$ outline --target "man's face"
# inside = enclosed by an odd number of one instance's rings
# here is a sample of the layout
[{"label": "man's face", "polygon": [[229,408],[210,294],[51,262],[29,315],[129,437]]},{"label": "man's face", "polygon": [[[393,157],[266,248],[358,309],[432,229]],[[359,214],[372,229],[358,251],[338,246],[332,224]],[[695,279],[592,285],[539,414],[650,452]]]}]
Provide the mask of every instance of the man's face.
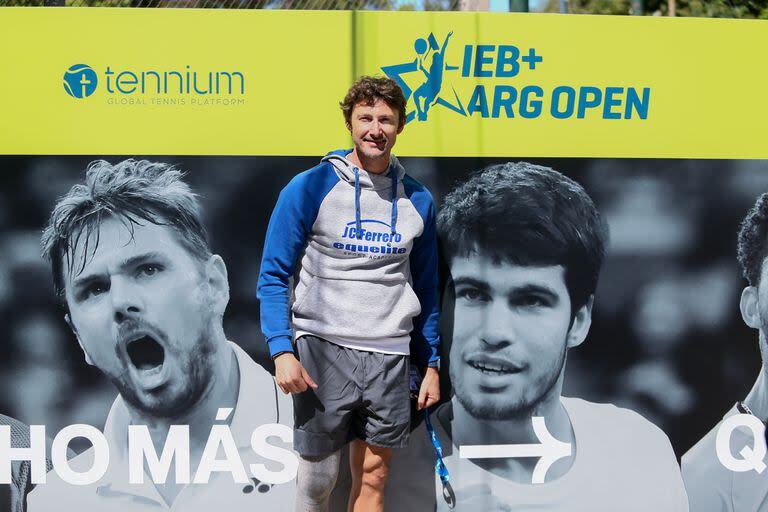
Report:
[{"label": "man's face", "polygon": [[397,135],[401,132],[403,127],[399,125],[398,113],[385,102],[379,99],[372,105],[367,105],[359,102],[352,110],[350,122],[346,125],[350,131],[357,154],[368,159],[388,159],[392,148],[396,141]]},{"label": "man's face", "polygon": [[99,368],[117,387],[124,399],[140,411],[158,417],[175,417],[184,413],[200,399],[211,380],[214,346],[211,332],[215,320],[209,283],[204,276],[204,264],[196,261],[179,242],[172,228],[148,223],[134,225],[132,232],[120,218],[111,217],[103,221],[87,242],[82,238],[74,249],[74,266],[64,261],[65,292],[69,311],[69,321],[90,363]]},{"label": "man's face", "polygon": [[532,413],[538,404],[555,394],[559,396],[561,385],[560,377],[565,363],[567,347],[583,342],[583,337],[570,339],[571,303],[564,279],[564,268],[560,266],[526,267],[506,263],[494,264],[490,259],[478,256],[452,258],[450,267],[455,289],[455,301],[452,344],[450,350],[450,375],[455,394],[462,406],[475,417],[488,420],[508,419]]}]

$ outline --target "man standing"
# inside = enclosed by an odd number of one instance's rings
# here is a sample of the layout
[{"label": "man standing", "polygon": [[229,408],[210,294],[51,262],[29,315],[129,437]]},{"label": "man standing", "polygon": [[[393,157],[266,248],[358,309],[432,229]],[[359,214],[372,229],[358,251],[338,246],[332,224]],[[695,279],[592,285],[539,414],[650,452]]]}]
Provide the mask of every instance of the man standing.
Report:
[{"label": "man standing", "polygon": [[[54,472],[29,495],[29,510],[117,511],[180,510],[190,511],[275,509],[293,494],[293,486],[287,483],[252,492],[257,483],[244,472],[252,465],[264,462],[251,447],[253,430],[266,423],[289,423],[289,402],[279,399],[273,378],[234,343],[228,342],[223,331],[223,314],[230,298],[226,267],[221,257],[210,252],[197,198],[183,180],[181,171],[162,163],[128,160],[113,165],[101,160],[89,165],[84,184],[74,186],[55,206],[42,239],[43,253],[51,263],[55,287],[66,309],[66,320],[82,349],[88,363],[97,367],[120,391],[107,417],[104,434],[109,448],[109,466],[101,478],[91,485],[69,485]],[[208,444],[214,426],[226,425],[232,437],[224,446],[229,464],[218,463],[218,446]],[[94,448],[69,462],[74,472],[83,472],[93,467]],[[137,462],[130,447],[143,446],[145,456]],[[131,438],[130,427],[145,426],[144,435]],[[172,427],[187,427],[173,435],[176,442],[170,441]],[[176,451],[171,462],[167,442]]]},{"label": "man standing", "polygon": [[[296,511],[324,510],[338,473],[341,448],[351,441],[350,462],[352,477],[349,510],[370,512],[381,509],[392,449],[407,445],[410,416],[408,355],[413,352],[417,364],[427,368],[419,393],[418,407],[428,407],[439,400],[437,312],[437,255],[434,206],[429,192],[406,173],[391,151],[405,124],[405,98],[396,83],[389,78],[362,77],[351,87],[341,105],[354,148],[330,153],[315,167],[296,176],[281,193],[270,219],[258,287],[263,331],[276,366],[276,381],[284,392],[294,394],[295,431],[294,448],[301,455],[297,481]],[[288,279],[295,276],[292,302]]]},{"label": "man standing", "polygon": [[[768,194],[762,194],[744,219],[738,237],[738,260],[747,283],[742,292],[739,306],[744,322],[750,327],[758,330],[759,347],[762,358],[762,365],[752,388],[743,401],[737,402],[725,415],[722,421],[684,455],[682,459],[682,471],[691,506],[691,512],[748,512],[768,510],[768,480],[764,469],[768,459],[765,448],[765,424],[768,419],[768,304],[768,289],[765,260],[768,253]],[[724,463],[725,459],[749,461],[745,467],[729,469]],[[741,424],[735,428],[727,428],[731,420]],[[718,451],[718,435],[724,440],[722,448]],[[742,422],[735,416],[739,414],[747,415]],[[758,428],[749,428],[750,424]]]},{"label": "man standing", "polygon": [[[675,456],[665,433],[631,410],[561,396],[568,350],[583,343],[589,330],[595,290],[605,250],[608,232],[591,199],[580,185],[552,169],[520,162],[494,166],[470,178],[446,197],[438,218],[438,230],[450,274],[442,315],[446,339],[451,338],[449,368],[454,397],[436,410],[431,423],[442,446],[450,481],[444,488],[435,474],[435,450],[423,424],[412,433],[412,447],[395,458],[386,497],[389,510],[400,512],[434,510],[516,511],[521,510],[586,512],[607,511],[687,511],[687,502]],[[528,454],[508,453],[521,445]]]}]

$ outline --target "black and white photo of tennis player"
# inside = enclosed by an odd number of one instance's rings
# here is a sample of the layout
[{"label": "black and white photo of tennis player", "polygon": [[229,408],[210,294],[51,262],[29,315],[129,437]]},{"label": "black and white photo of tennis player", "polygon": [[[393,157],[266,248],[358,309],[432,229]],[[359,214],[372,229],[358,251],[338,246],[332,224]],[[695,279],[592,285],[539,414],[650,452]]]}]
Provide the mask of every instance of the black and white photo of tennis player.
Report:
[{"label": "black and white photo of tennis player", "polygon": [[[590,328],[594,296],[608,240],[607,228],[589,195],[582,186],[553,169],[522,162],[494,166],[472,176],[446,196],[438,213],[438,235],[449,275],[442,310],[442,333],[449,350],[448,362],[453,398],[431,412],[431,422],[440,442],[454,498],[444,500],[441,482],[435,472],[435,450],[422,423],[412,435],[411,445],[394,459],[385,502],[390,511],[458,510],[509,511],[527,510],[578,511],[688,511],[688,504],[677,461],[666,434],[634,411],[561,395],[569,350],[585,342]],[[546,470],[541,483],[534,483],[538,457],[459,458],[459,446],[538,444],[543,440],[534,429],[533,417],[542,418],[549,436],[570,446],[570,455],[559,457]]]}]

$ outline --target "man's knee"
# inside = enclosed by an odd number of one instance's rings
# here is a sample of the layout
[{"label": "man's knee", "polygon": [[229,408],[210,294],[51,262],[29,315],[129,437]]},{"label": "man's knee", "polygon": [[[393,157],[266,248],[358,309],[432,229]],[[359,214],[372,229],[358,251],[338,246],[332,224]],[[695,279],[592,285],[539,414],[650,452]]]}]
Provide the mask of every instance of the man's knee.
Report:
[{"label": "man's knee", "polygon": [[364,473],[362,477],[362,483],[363,487],[373,492],[381,493],[384,491],[387,479],[387,474],[383,472],[375,472],[373,473]]},{"label": "man's knee", "polygon": [[297,482],[300,493],[306,501],[316,504],[321,504],[329,497],[336,480],[335,476],[327,475],[314,475],[310,478],[300,478]]},{"label": "man's knee", "polygon": [[364,487],[376,492],[383,492],[386,484],[388,473],[388,465],[385,460],[377,457],[375,458],[366,458],[363,465],[363,472],[361,476],[361,482]]},{"label": "man's knee", "polygon": [[297,496],[308,505],[319,506],[326,502],[332,491],[336,482],[338,473],[340,456],[337,452],[327,457],[321,458],[307,458],[301,457],[297,477]]}]

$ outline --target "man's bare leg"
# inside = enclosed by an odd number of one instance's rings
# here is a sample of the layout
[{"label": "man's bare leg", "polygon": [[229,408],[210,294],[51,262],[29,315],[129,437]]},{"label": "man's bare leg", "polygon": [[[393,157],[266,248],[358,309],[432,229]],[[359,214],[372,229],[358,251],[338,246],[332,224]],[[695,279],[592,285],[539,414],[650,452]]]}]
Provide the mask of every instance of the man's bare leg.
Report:
[{"label": "man's bare leg", "polygon": [[360,440],[355,440],[350,445],[350,466],[352,477],[352,487],[349,500],[348,512],[384,512],[383,503],[384,493],[392,452],[392,448],[384,448],[370,445]]}]

